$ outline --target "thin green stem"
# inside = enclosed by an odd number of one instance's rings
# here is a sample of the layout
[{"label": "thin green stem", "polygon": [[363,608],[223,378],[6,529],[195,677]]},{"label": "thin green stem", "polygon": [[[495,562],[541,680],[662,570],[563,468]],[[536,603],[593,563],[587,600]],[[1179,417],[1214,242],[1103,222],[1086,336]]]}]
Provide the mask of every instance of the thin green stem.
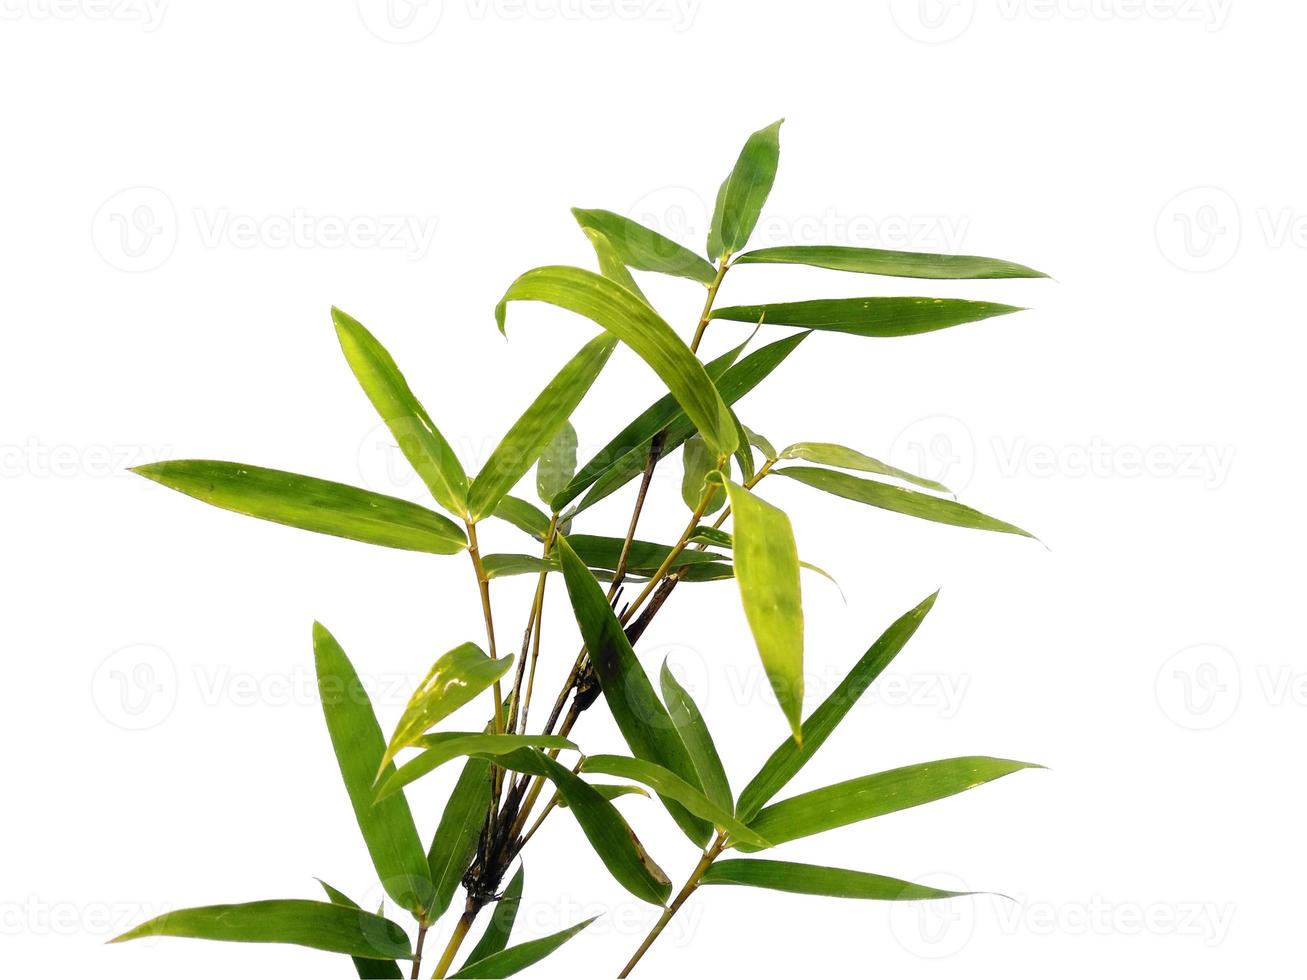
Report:
[{"label": "thin green stem", "polygon": [[620,980],[627,977],[663,931],[682,906],[698,887],[703,876],[726,846],[726,835],[719,833],[711,847],[704,852],[700,860],[673,902],[669,905],[618,976]]},{"label": "thin green stem", "polygon": [[[476,909],[470,904],[459,919],[434,971],[432,976],[438,980],[446,976],[457,952],[468,933],[476,915]],[[417,968],[415,963],[413,977],[417,976]]]},{"label": "thin green stem", "polygon": [[707,327],[710,321],[712,308],[718,291],[729,267],[730,252],[722,255],[719,261],[716,278],[708,287],[708,294],[690,346],[691,351],[697,353]]}]

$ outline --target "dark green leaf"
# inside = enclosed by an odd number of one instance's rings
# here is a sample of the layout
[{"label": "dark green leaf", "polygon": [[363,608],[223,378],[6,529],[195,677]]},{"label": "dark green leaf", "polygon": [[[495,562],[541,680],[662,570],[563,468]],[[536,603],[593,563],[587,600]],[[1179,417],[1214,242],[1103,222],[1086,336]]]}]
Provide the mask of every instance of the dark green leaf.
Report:
[{"label": "dark green leaf", "polygon": [[347,361],[367,396],[397,441],[401,450],[439,503],[452,513],[462,516],[466,510],[468,482],[462,466],[454,452],[411,390],[391,355],[361,323],[334,307],[332,315],[339,341]]},{"label": "dark green leaf", "polygon": [[[697,508],[704,494],[706,476],[717,469],[717,460],[710,454],[701,438],[696,433],[684,442],[683,463],[682,498],[692,512]],[[714,490],[709,506],[701,513],[710,515],[720,510],[725,503],[726,495],[723,489]]]},{"label": "dark green leaf", "polygon": [[426,857],[427,864],[434,886],[434,895],[430,917],[432,921],[446,911],[474,857],[491,801],[492,787],[489,762],[483,756],[468,759],[445,806]]},{"label": "dark green leaf", "polygon": [[835,270],[895,277],[941,280],[1037,278],[1047,278],[1044,274],[1018,264],[996,259],[963,255],[920,253],[855,247],[818,245],[814,246],[785,246],[759,249],[736,257],[734,264],[761,263],[799,264]]},{"label": "dark green leaf", "polygon": [[[394,959],[375,959],[353,955],[352,960],[360,980],[394,980],[404,975]],[[360,906],[341,892],[326,882],[319,879],[319,883],[327,894],[330,901],[334,904],[357,910]]]},{"label": "dark green leaf", "polygon": [[665,659],[660,674],[660,687],[670,716],[687,749],[706,796],[729,814],[734,812],[734,800],[727,776],[705,720],[688,691],[677,681]]},{"label": "dark green leaf", "polygon": [[744,608],[766,674],[796,740],[801,740],[803,689],[803,622],[798,553],[788,515],[730,480],[723,480],[729,496],[733,523],[734,569]]},{"label": "dark green leaf", "polygon": [[[1040,767],[1030,763],[985,757],[961,757],[914,765],[853,779],[799,795],[764,808],[750,822],[751,827],[775,844],[809,836],[854,823],[952,796],[1023,769]],[[742,843],[739,848],[749,852],[758,848]]]},{"label": "dark green leaf", "polygon": [[400,750],[416,743],[419,738],[441,720],[491,686],[509,670],[514,659],[513,655],[500,659],[491,659],[474,643],[464,643],[438,658],[407,704],[381,760],[381,768],[386,767]]},{"label": "dark green leaf", "polygon": [[[643,787],[632,785],[596,784],[589,784],[606,799],[611,800],[628,795],[638,795],[648,798],[649,794]],[[567,802],[560,798],[558,806],[563,809],[567,809]]]},{"label": "dark green leaf", "polygon": [[705,284],[711,284],[716,279],[716,269],[702,257],[655,231],[611,211],[574,208],[572,213],[583,228],[596,230],[605,236],[627,267],[693,279]]},{"label": "dark green leaf", "polygon": [[913,901],[954,898],[976,893],[947,891],[870,873],[821,866],[760,859],[729,859],[715,862],[700,880],[704,884],[744,885],[801,894],[848,898],[895,901]]},{"label": "dark green leaf", "polygon": [[780,454],[779,459],[800,459],[826,466],[872,473],[893,478],[941,493],[953,493],[945,485],[894,467],[858,452],[836,444],[819,442],[802,442],[789,446]]},{"label": "dark green leaf", "polygon": [[494,516],[507,521],[526,533],[541,541],[548,532],[550,519],[531,503],[510,495],[505,495],[496,507]]},{"label": "dark green leaf", "polygon": [[872,645],[825,700],[803,723],[801,745],[790,739],[784,739],[740,795],[737,810],[741,820],[750,821],[766,803],[780,791],[820,748],[870,685],[901,650],[933,607],[938,593],[934,593],[895,621]]},{"label": "dark green leaf", "polygon": [[1019,311],[1023,308],[988,302],[915,297],[868,297],[864,298],[830,299],[719,308],[711,313],[711,318],[773,325],[803,327],[809,329],[841,332],[867,337],[899,337],[924,333]]},{"label": "dark green leaf", "polygon": [[497,578],[527,574],[545,573],[559,570],[556,561],[523,554],[491,554],[483,557],[482,562],[487,578],[492,580]]},{"label": "dark green leaf", "polygon": [[409,938],[400,926],[381,916],[337,904],[307,900],[287,899],[199,907],[166,913],[112,939],[111,943],[158,936],[168,936],[238,942],[290,944],[373,959],[411,959]]},{"label": "dark green leaf", "polygon": [[471,485],[468,494],[468,509],[474,521],[493,513],[504,496],[534,464],[582,400],[606,363],[616,345],[617,337],[602,334],[589,342],[565,365],[503,438]]},{"label": "dark green leaf", "polygon": [[1030,533],[1010,524],[993,518],[951,499],[937,497],[904,488],[884,484],[833,471],[810,467],[793,466],[771,470],[776,474],[788,477],[812,487],[847,499],[906,515],[953,526],[1014,534],[1034,538]]},{"label": "dark green leaf", "polygon": [[393,771],[393,766],[382,766],[385,742],[367,694],[345,652],[325,627],[315,622],[313,632],[316,671],[322,707],[339,767],[358,823],[382,885],[393,900],[420,919],[429,907],[432,885],[425,857],[406,798],[400,793],[378,805],[373,805],[372,783],[380,768],[384,776]]},{"label": "dark green leaf", "polygon": [[565,421],[563,425],[542,453],[537,464],[537,491],[540,498],[546,502],[563,489],[575,473],[577,462],[577,432],[569,421]]},{"label": "dark green leaf", "polygon": [[779,129],[783,120],[778,121],[752,134],[746,142],[734,167],[719,190],[708,236],[708,258],[715,260],[725,253],[737,252],[746,245],[755,227],[763,206],[772,188],[779,161]]},{"label": "dark green leaf", "polygon": [[496,903],[490,920],[481,938],[465,960],[462,969],[467,970],[471,964],[475,964],[489,956],[499,952],[505,948],[510,937],[521,900],[524,881],[524,866],[519,864],[517,871]]},{"label": "dark green leaf", "polygon": [[[625,539],[604,536],[575,534],[568,536],[569,545],[589,568],[612,570],[616,568]],[[670,546],[634,539],[631,544],[628,556],[628,569],[635,573],[653,574],[672,552]],[[677,563],[692,564],[719,562],[723,556],[702,552],[683,551]]]},{"label": "dark green leaf", "polygon": [[740,469],[741,482],[746,483],[752,480],[756,473],[751,441],[747,430],[740,421],[737,415],[732,408],[732,413],[737,429],[738,445],[734,457]]},{"label": "dark green leaf", "polygon": [[568,805],[595,851],[616,880],[637,898],[658,905],[665,904],[671,892],[671,881],[649,855],[615,806],[594,788],[568,769],[544,754],[532,749],[523,749],[494,759],[505,768],[549,778]]},{"label": "dark green leaf", "polygon": [[457,758],[470,755],[500,755],[528,747],[575,750],[577,746],[568,739],[558,736],[455,732],[444,732],[424,736],[412,743],[425,750],[392,773],[377,789],[375,799],[380,802],[406,785],[431,772],[445,763]]},{"label": "dark green leaf", "polygon": [[495,311],[502,332],[506,303],[516,300],[534,300],[546,302],[590,318],[632,348],[659,375],[715,453],[728,456],[736,447],[736,432],[727,408],[704,368],[685,343],[663,319],[630,292],[601,275],[582,269],[560,266],[548,266],[529,271],[514,281]]},{"label": "dark green leaf", "polygon": [[465,535],[449,518],[407,501],[325,480],[231,462],[204,460],[175,460],[137,466],[131,471],[202,501],[227,510],[289,526],[387,547],[438,554],[455,554],[468,546]]},{"label": "dark green leaf", "polygon": [[710,822],[736,839],[746,841],[759,847],[769,846],[767,841],[735,818],[729,810],[713,802],[698,789],[665,768],[645,760],[621,756],[603,754],[585,757],[581,771],[588,773],[597,773],[636,780],[652,788],[664,798],[674,799],[695,815]]},{"label": "dark green leaf", "polygon": [[[601,587],[565,538],[559,535],[558,542],[564,577],[577,622],[609,708],[634,756],[663,766],[693,785],[697,784],[697,776],[691,758],[666,709],[658,699]],[[664,804],[683,831],[700,847],[706,846],[711,836],[711,827],[674,800],[663,796]]]},{"label": "dark green leaf", "polygon": [[595,916],[577,925],[540,939],[526,942],[499,952],[466,966],[457,973],[452,975],[451,980],[461,980],[465,978],[478,978],[482,980],[508,977],[540,961],[588,926],[599,916]]}]

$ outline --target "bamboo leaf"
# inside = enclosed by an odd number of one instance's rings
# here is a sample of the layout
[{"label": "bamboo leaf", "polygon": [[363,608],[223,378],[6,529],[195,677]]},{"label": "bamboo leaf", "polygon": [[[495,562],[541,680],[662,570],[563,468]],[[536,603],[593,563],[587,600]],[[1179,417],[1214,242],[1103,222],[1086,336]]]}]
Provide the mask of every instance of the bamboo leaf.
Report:
[{"label": "bamboo leaf", "polygon": [[748,437],[750,443],[764,453],[767,460],[775,460],[777,457],[777,452],[772,443],[760,434],[745,426],[745,431]]},{"label": "bamboo leaf", "polygon": [[[625,542],[623,538],[594,535],[573,534],[567,536],[569,545],[589,568],[611,570],[616,569]],[[637,574],[653,574],[671,553],[672,547],[633,538],[628,554],[627,570]],[[688,565],[713,563],[722,561],[722,556],[706,552],[683,551],[676,561]]]},{"label": "bamboo leaf", "polygon": [[[606,799],[610,800],[629,795],[637,795],[648,798],[649,794],[643,787],[635,785],[603,784],[590,783],[590,785]],[[560,799],[558,806],[563,809],[568,809],[567,801]]]},{"label": "bamboo leaf", "polygon": [[546,302],[590,318],[632,348],[658,374],[715,453],[729,456],[735,449],[736,433],[727,408],[701,363],[666,322],[630,292],[595,272],[563,266],[548,266],[529,271],[512,284],[495,311],[502,332],[507,302],[518,300],[534,300]]},{"label": "bamboo leaf", "polygon": [[574,208],[572,212],[583,229],[599,232],[610,242],[624,265],[632,268],[688,278],[709,285],[716,279],[716,269],[702,257],[650,228],[610,211]]},{"label": "bamboo leaf", "polygon": [[402,793],[374,807],[371,784],[379,769],[386,775],[394,769],[381,762],[386,746],[367,694],[345,652],[326,628],[315,622],[313,632],[316,674],[324,715],[340,771],[362,835],[383,887],[393,900],[420,919],[429,906],[432,887],[429,871],[408,804]]},{"label": "bamboo leaf", "polygon": [[387,746],[379,768],[384,770],[399,751],[416,743],[421,736],[441,720],[491,686],[510,669],[514,656],[491,660],[475,643],[464,643],[439,657],[411,697]]},{"label": "bamboo leaf", "polygon": [[741,481],[746,483],[752,480],[756,473],[751,440],[747,430],[740,421],[737,415],[732,408],[731,413],[736,425],[738,442],[734,457],[740,469]]},{"label": "bamboo leaf", "polygon": [[767,676],[796,740],[801,740],[803,688],[803,620],[798,553],[788,515],[738,485],[722,478],[732,507],[735,576],[746,615]]},{"label": "bamboo leaf", "polygon": [[897,468],[843,446],[831,443],[817,442],[800,442],[787,447],[778,458],[783,459],[800,459],[826,466],[871,473],[904,481],[933,491],[951,494],[950,490],[942,484]]},{"label": "bamboo leaf", "polygon": [[689,692],[677,681],[665,659],[660,674],[660,686],[669,714],[689,753],[705,795],[727,813],[734,813],[734,799],[727,776],[706,722]]},{"label": "bamboo leaf", "polygon": [[595,229],[583,227],[583,231],[595,250],[601,274],[615,282],[649,305],[647,298],[630,273],[628,268],[609,239],[603,234]]},{"label": "bamboo leaf", "polygon": [[499,502],[494,512],[494,516],[506,521],[539,540],[543,540],[549,529],[550,519],[531,503],[510,495],[505,495]]},{"label": "bamboo leaf", "polygon": [[520,904],[524,881],[524,866],[519,863],[518,869],[496,904],[489,923],[477,944],[465,959],[462,969],[467,970],[471,964],[475,964],[489,956],[499,952],[505,948],[510,937]]},{"label": "bamboo leaf", "polygon": [[522,554],[497,553],[483,556],[482,565],[488,579],[492,580],[499,578],[527,574],[537,574],[558,571],[558,564],[551,559]]},{"label": "bamboo leaf", "polygon": [[428,774],[447,762],[460,757],[472,755],[500,755],[529,747],[576,750],[577,746],[569,740],[560,736],[503,734],[462,732],[444,732],[423,736],[414,743],[424,750],[385,779],[376,791],[375,799],[380,802],[406,785]]},{"label": "bamboo leaf", "polygon": [[785,738],[740,795],[737,810],[739,817],[747,822],[790,781],[819,749],[868,688],[903,648],[932,608],[938,595],[937,591],[896,620],[869,648],[825,700],[804,722],[802,744]]},{"label": "bamboo leaf", "polygon": [[658,905],[665,904],[671,892],[671,881],[649,855],[615,806],[581,778],[548,756],[533,749],[523,749],[495,758],[496,763],[508,769],[548,778],[569,806],[593,848],[615,879],[637,898]]},{"label": "bamboo leaf", "polygon": [[837,868],[762,859],[728,859],[715,862],[700,880],[702,884],[751,886],[793,893],[844,898],[896,901],[913,901],[943,899],[972,895],[977,893],[947,891],[875,874]]},{"label": "bamboo leaf", "polygon": [[577,407],[606,363],[616,345],[617,337],[602,334],[589,342],[566,364],[503,438],[471,485],[468,494],[468,508],[473,522],[493,513],[504,496],[528,471]]},{"label": "bamboo leaf", "polygon": [[997,259],[965,255],[922,253],[842,246],[817,245],[813,246],[784,246],[761,249],[739,255],[733,264],[768,263],[800,264],[834,270],[894,277],[937,280],[1047,278],[1045,274],[1019,264]]},{"label": "bamboo leaf", "polygon": [[566,420],[542,453],[537,464],[537,491],[541,500],[547,502],[565,486],[575,473],[577,462],[577,432],[570,422]]},{"label": "bamboo leaf", "polygon": [[913,517],[959,527],[1013,534],[1034,538],[1032,534],[1011,524],[991,517],[951,499],[937,497],[904,488],[884,484],[833,471],[811,467],[791,466],[770,471],[809,486],[850,500]]},{"label": "bamboo leaf", "polygon": [[207,460],[173,460],[134,467],[132,472],[222,509],[293,527],[382,546],[436,554],[455,554],[467,547],[466,535],[447,517],[407,501],[329,481],[244,464]]},{"label": "bamboo leaf", "polygon": [[337,904],[306,900],[286,899],[199,907],[165,913],[109,941],[113,943],[157,936],[168,936],[238,942],[290,944],[366,958],[387,960],[412,958],[408,936],[399,925],[383,917]]},{"label": "bamboo leaf", "polygon": [[772,188],[779,161],[779,129],[784,120],[778,121],[752,134],[746,142],[733,169],[719,190],[711,223],[708,241],[708,257],[715,262],[723,253],[734,253],[745,246],[755,227],[763,206]]},{"label": "bamboo leaf", "polygon": [[[394,959],[375,959],[353,955],[352,960],[360,980],[394,980],[404,975]],[[319,883],[326,893],[330,901],[334,904],[357,910],[362,908],[347,896],[319,878]]]},{"label": "bamboo leaf", "polygon": [[847,333],[867,337],[899,337],[920,334],[1024,310],[1022,308],[991,302],[915,297],[868,297],[864,298],[830,299],[718,308],[711,313],[711,318],[738,321]]},{"label": "bamboo leaf", "polygon": [[453,450],[409,387],[394,360],[384,346],[354,318],[333,307],[332,317],[343,352],[349,365],[367,396],[397,441],[401,450],[439,503],[453,514],[465,514],[468,482],[462,466]]},{"label": "bamboo leaf", "polygon": [[489,763],[485,757],[468,758],[447,802],[425,858],[435,888],[429,920],[433,921],[447,910],[464,875],[472,863],[491,802],[492,787]]},{"label": "bamboo leaf", "polygon": [[[853,779],[799,795],[764,808],[750,822],[751,827],[775,844],[806,837],[857,822],[949,797],[1018,771],[1029,768],[1043,768],[1031,763],[985,757],[961,757],[914,765]],[[751,845],[741,843],[740,850],[750,851],[759,849]]]},{"label": "bamboo leaf", "polygon": [[457,973],[452,975],[451,980],[461,980],[465,978],[503,978],[508,977],[538,962],[553,952],[597,919],[596,915],[581,923],[543,938],[526,942],[499,952],[466,966]]},{"label": "bamboo leaf", "polygon": [[[559,535],[558,546],[564,577],[575,616],[607,704],[634,756],[663,766],[693,785],[698,780],[691,758],[666,709],[658,699],[623,630],[598,583],[564,536]],[[683,805],[668,797],[662,797],[663,803],[686,835],[700,847],[706,846],[712,834],[708,822],[690,813]]]},{"label": "bamboo leaf", "polygon": [[645,760],[615,755],[595,755],[584,758],[582,772],[597,773],[635,780],[653,789],[663,797],[674,799],[692,813],[731,835],[735,839],[746,841],[759,847],[770,846],[767,841],[733,816],[729,810],[716,804],[695,787],[663,767]]},{"label": "bamboo leaf", "polygon": [[[698,507],[705,490],[705,482],[709,473],[717,470],[717,460],[711,455],[701,437],[696,434],[687,439],[684,445],[683,462],[682,499],[692,512]],[[712,499],[702,514],[710,515],[720,510],[725,503],[726,493],[719,488],[713,492]]]},{"label": "bamboo leaf", "polygon": [[[694,430],[686,419],[674,395],[669,393],[658,400],[633,420],[579,470],[564,489],[552,499],[551,505],[555,511],[560,511],[611,469],[639,456],[637,473],[644,468],[652,438],[664,428],[678,419],[684,422],[687,437]],[[704,368],[715,384],[735,362],[746,345],[742,344],[707,363]],[[679,442],[666,450],[674,450]]]},{"label": "bamboo leaf", "polygon": [[[759,349],[725,370],[717,382],[718,389],[728,404],[733,404],[752,390],[789,356],[808,334],[802,333],[792,335]],[[576,508],[576,512],[584,510],[615,491],[640,474],[645,466],[649,451],[649,443],[645,442],[628,451],[605,468]],[[664,456],[673,451],[695,432],[693,424],[682,415],[669,423],[663,449]]]}]

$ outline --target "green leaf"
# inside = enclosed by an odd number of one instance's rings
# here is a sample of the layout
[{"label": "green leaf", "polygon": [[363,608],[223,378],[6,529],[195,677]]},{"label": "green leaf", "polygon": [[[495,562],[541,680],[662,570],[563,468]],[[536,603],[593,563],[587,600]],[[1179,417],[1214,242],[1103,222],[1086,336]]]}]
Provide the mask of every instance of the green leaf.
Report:
[{"label": "green leaf", "polygon": [[648,786],[665,798],[674,799],[692,813],[731,835],[735,839],[746,841],[759,847],[770,846],[766,840],[734,817],[729,810],[716,804],[695,787],[660,765],[644,760],[622,756],[601,754],[585,757],[581,771],[588,773],[597,773],[635,780]]},{"label": "green leaf", "polygon": [[802,894],[847,898],[895,901],[914,901],[955,898],[977,893],[947,891],[870,873],[813,865],[761,859],[729,859],[715,862],[701,879],[701,884],[742,885]]},{"label": "green leaf", "polygon": [[[853,779],[799,795],[764,808],[750,822],[751,827],[776,845],[952,796],[1023,769],[1039,767],[1031,763],[985,757],[961,757],[914,765]],[[740,850],[750,851],[759,849],[747,844],[740,844]]]},{"label": "green leaf", "polygon": [[774,461],[777,457],[777,452],[772,443],[760,434],[745,426],[745,431],[750,443],[765,454],[766,459]]},{"label": "green leaf", "polygon": [[579,924],[540,939],[529,941],[493,954],[483,959],[465,966],[457,973],[452,975],[451,980],[462,980],[466,978],[503,978],[508,977],[542,960],[598,918],[595,916]]},{"label": "green leaf", "polygon": [[952,494],[947,487],[940,483],[891,466],[873,458],[836,444],[819,442],[803,442],[791,445],[780,454],[779,459],[800,459],[826,466],[872,473],[897,479],[937,492]]},{"label": "green leaf", "polygon": [[[759,349],[725,370],[717,381],[718,389],[729,406],[747,394],[785,360],[808,334],[801,333],[792,335]],[[647,442],[639,445],[607,466],[576,508],[577,512],[584,510],[623,486],[644,470],[650,446]],[[663,455],[671,453],[695,432],[693,424],[682,415],[668,423]]]},{"label": "green leaf", "polygon": [[662,379],[711,448],[718,455],[730,455],[736,447],[736,431],[725,404],[702,365],[675,331],[645,304],[628,291],[599,274],[582,269],[560,266],[550,266],[528,271],[511,285],[495,311],[502,332],[506,303],[516,300],[535,300],[549,303],[590,318],[636,351]]},{"label": "green leaf", "polygon": [[[559,512],[612,468],[632,461],[638,456],[637,473],[643,470],[653,436],[678,419],[682,421],[687,435],[693,432],[693,426],[688,423],[675,397],[669,393],[658,400],[633,420],[579,470],[564,489],[551,500],[551,507]],[[705,370],[715,384],[735,362],[748,342],[705,364]],[[667,447],[666,451],[674,450],[678,444]]]},{"label": "green leaf", "polygon": [[[394,980],[404,975],[394,959],[375,959],[353,955],[352,960],[360,980]],[[319,883],[326,893],[330,901],[334,904],[357,910],[362,908],[347,896],[326,882],[319,879]]]},{"label": "green leaf", "polygon": [[537,491],[540,498],[546,502],[565,487],[574,474],[577,463],[577,433],[570,421],[566,421],[542,453],[537,464]]},{"label": "green leaf", "polygon": [[708,727],[698,707],[689,693],[675,678],[665,659],[660,674],[660,687],[670,716],[687,749],[706,796],[729,814],[734,812],[734,799],[727,776]]},{"label": "green leaf", "polygon": [[332,317],[344,355],[365,393],[397,441],[401,450],[439,503],[453,514],[465,514],[468,485],[467,477],[455,453],[411,390],[391,355],[356,319],[333,307]]},{"label": "green leaf", "polygon": [[767,676],[796,740],[801,740],[803,689],[803,621],[798,553],[789,519],[784,512],[723,477],[732,509],[735,577],[739,586],[743,607]]},{"label": "green leaf", "polygon": [[832,299],[727,307],[712,310],[711,318],[754,323],[762,322],[775,326],[795,326],[818,330],[841,332],[866,337],[899,337],[919,334],[1020,311],[1024,308],[989,302],[915,297],[868,297]]},{"label": "green leaf", "polygon": [[747,431],[740,421],[737,415],[732,408],[732,416],[736,423],[738,443],[734,456],[740,468],[742,482],[746,483],[753,479],[756,472],[751,441]]},{"label": "green leaf", "polygon": [[543,540],[549,529],[550,519],[531,503],[510,495],[505,495],[496,506],[494,516],[506,521],[539,540]]},{"label": "green leaf", "polygon": [[[693,785],[698,782],[692,760],[666,709],[658,699],[623,630],[598,583],[564,536],[559,535],[558,546],[564,577],[575,616],[607,704],[634,756],[663,766]],[[691,814],[683,805],[668,797],[662,797],[663,803],[687,836],[700,847],[706,846],[712,834],[708,822]]]},{"label": "green leaf", "polygon": [[[701,437],[696,434],[687,439],[684,444],[683,463],[682,499],[692,512],[697,509],[705,491],[705,482],[709,473],[716,471],[718,462],[709,452]],[[718,489],[713,492],[711,501],[702,514],[710,515],[719,511],[726,501],[725,491]]]},{"label": "green leaf", "polygon": [[809,486],[850,500],[902,514],[953,526],[1013,534],[1034,538],[1032,534],[1011,524],[991,517],[951,499],[937,497],[904,488],[884,484],[837,472],[810,467],[792,466],[770,471]]},{"label": "green leaf", "polygon": [[671,881],[650,856],[614,805],[584,780],[548,756],[533,749],[522,749],[493,760],[505,768],[548,778],[568,805],[595,851],[616,880],[637,898],[658,905],[664,905],[671,894]]},{"label": "green leaf", "polygon": [[499,952],[505,948],[510,937],[520,904],[524,881],[524,867],[520,863],[516,872],[496,904],[489,923],[479,941],[465,959],[462,969],[467,970],[471,964],[475,964],[489,956]]},{"label": "green leaf", "polygon": [[168,936],[238,942],[290,944],[372,959],[412,959],[409,938],[399,925],[381,916],[337,904],[307,900],[286,899],[199,907],[166,913],[108,941],[114,943],[157,936]]},{"label": "green leaf", "polygon": [[[593,535],[574,534],[567,536],[569,545],[589,568],[611,570],[616,569],[625,542],[623,538]],[[629,550],[627,568],[633,573],[653,574],[673,551],[670,546],[634,539]],[[687,565],[720,562],[723,556],[705,552],[683,551],[677,560]]]},{"label": "green leaf", "polygon": [[569,740],[559,736],[502,734],[463,732],[445,732],[423,736],[414,743],[424,749],[422,753],[407,762],[385,780],[377,789],[375,799],[380,802],[406,785],[431,772],[445,763],[462,756],[477,755],[502,755],[522,748],[533,747],[576,750],[577,746]]},{"label": "green leaf", "polygon": [[606,363],[616,345],[616,337],[602,334],[589,342],[566,364],[503,438],[471,485],[468,496],[468,509],[474,522],[494,512],[501,499],[531,468],[579,404]]},{"label": "green leaf", "polygon": [[457,889],[473,860],[491,802],[492,787],[489,762],[483,757],[468,758],[447,802],[425,858],[435,889],[429,921],[437,918],[447,910]]},{"label": "green leaf", "polygon": [[318,622],[313,628],[316,675],[325,719],[345,786],[359,826],[382,885],[394,901],[420,919],[429,906],[432,885],[425,857],[406,798],[401,793],[374,807],[371,787],[379,769],[387,776],[393,769],[382,762],[386,745],[367,694],[346,654],[328,630]]},{"label": "green leaf", "polygon": [[610,240],[599,231],[589,228],[582,228],[595,250],[601,274],[623,287],[649,305],[648,301]]},{"label": "green leaf", "polygon": [[[589,784],[606,799],[610,800],[629,795],[637,795],[648,798],[649,794],[643,787],[634,785],[602,784]],[[566,801],[560,798],[558,806],[563,809],[569,808]]]},{"label": "green leaf", "polygon": [[632,268],[688,278],[710,285],[716,278],[716,269],[702,257],[654,230],[608,210],[588,210],[575,208],[571,211],[583,229],[598,231],[610,242],[624,265]]},{"label": "green leaf", "polygon": [[785,738],[740,795],[737,810],[739,817],[747,822],[794,777],[821,747],[829,736],[857,702],[870,684],[878,677],[912,637],[933,606],[938,595],[937,591],[899,618],[877,639],[824,701],[802,724],[802,744]]},{"label": "green leaf", "polygon": [[778,121],[752,134],[746,142],[732,171],[721,186],[717,197],[708,239],[708,257],[715,262],[722,254],[737,252],[746,245],[755,227],[763,206],[772,188],[779,161],[779,129],[784,120]]},{"label": "green leaf", "polygon": [[739,255],[733,264],[766,263],[798,264],[835,270],[895,277],[937,280],[1047,278],[1045,274],[1021,265],[1003,260],[965,255],[922,253],[842,246],[784,246],[761,249]]},{"label": "green leaf", "polygon": [[509,670],[514,659],[513,655],[500,659],[490,659],[475,643],[463,643],[439,657],[411,697],[387,746],[379,768],[384,769],[400,750],[416,743],[421,736],[441,720],[491,686]]},{"label": "green leaf", "polygon": [[498,553],[483,556],[482,565],[488,579],[492,580],[498,578],[527,574],[537,574],[558,571],[558,565],[554,560],[523,554]]},{"label": "green leaf", "polygon": [[444,516],[407,501],[329,481],[244,464],[207,460],[173,460],[134,467],[132,472],[220,508],[289,526],[381,546],[437,554],[454,554],[467,548],[465,533]]}]

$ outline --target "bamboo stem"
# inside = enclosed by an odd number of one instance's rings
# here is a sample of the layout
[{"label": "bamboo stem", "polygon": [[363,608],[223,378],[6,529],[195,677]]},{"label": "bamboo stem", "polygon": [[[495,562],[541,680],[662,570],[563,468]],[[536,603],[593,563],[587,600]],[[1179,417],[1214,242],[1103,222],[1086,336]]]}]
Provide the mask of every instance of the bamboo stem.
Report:
[{"label": "bamboo stem", "polygon": [[703,876],[725,847],[726,843],[726,836],[720,833],[712,846],[704,852],[699,862],[674,900],[667,908],[618,976],[619,980],[628,976],[682,906],[698,887]]}]

